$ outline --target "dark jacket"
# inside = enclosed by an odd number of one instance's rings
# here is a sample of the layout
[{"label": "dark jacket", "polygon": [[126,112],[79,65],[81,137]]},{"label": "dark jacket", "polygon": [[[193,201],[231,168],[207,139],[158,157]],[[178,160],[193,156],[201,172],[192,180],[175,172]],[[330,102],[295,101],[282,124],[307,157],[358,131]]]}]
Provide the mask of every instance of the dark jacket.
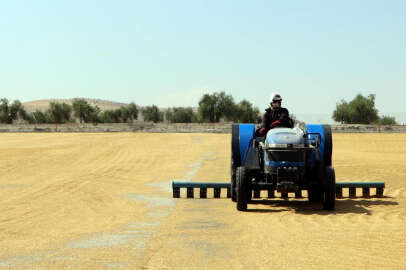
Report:
[{"label": "dark jacket", "polygon": [[269,108],[267,108],[262,120],[262,127],[256,131],[256,135],[259,136],[265,136],[268,131],[273,128],[280,127],[294,128],[293,127],[293,121],[289,116],[289,111],[285,108],[281,108],[277,110],[273,110]]}]

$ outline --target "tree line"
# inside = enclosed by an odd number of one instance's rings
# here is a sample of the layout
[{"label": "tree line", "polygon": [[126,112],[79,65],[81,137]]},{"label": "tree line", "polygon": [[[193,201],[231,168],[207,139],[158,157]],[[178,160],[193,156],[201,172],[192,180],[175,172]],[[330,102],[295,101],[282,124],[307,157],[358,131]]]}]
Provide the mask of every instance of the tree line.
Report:
[{"label": "tree line", "polygon": [[[244,99],[237,103],[233,97],[223,91],[210,94],[204,94],[199,101],[197,111],[190,107],[175,107],[162,111],[155,105],[145,107],[141,108],[133,102],[126,106],[122,106],[116,109],[102,111],[98,106],[90,104],[87,100],[78,98],[72,100],[72,104],[65,103],[51,102],[46,111],[37,110],[31,113],[27,113],[20,101],[16,100],[11,103],[6,98],[0,99],[0,123],[11,124],[19,121],[34,124],[52,123],[57,124],[78,122],[83,123],[129,123],[138,119],[138,113],[141,112],[145,121],[156,123],[166,121],[173,123],[196,123],[209,122],[214,123],[222,121],[246,123],[259,123],[261,120],[260,110],[250,102]],[[344,124],[369,124],[392,125],[397,124],[395,117],[385,116],[380,117],[375,106],[375,95],[364,96],[359,94],[350,102],[343,100],[336,104],[336,108],[332,115],[334,121]]]},{"label": "tree line", "polygon": [[176,107],[170,108],[163,112],[155,105],[143,107],[142,109],[133,102],[126,106],[122,106],[113,110],[106,110],[102,111],[98,106],[90,104],[87,100],[78,98],[72,100],[72,104],[55,102],[50,102],[49,106],[46,111],[37,110],[31,113],[27,113],[20,101],[16,100],[11,103],[6,99],[0,99],[0,123],[10,124],[18,121],[33,124],[42,124],[47,123],[58,124],[78,122],[83,123],[129,123],[138,119],[138,114],[140,111],[145,121],[157,123],[165,120],[172,123],[220,122],[220,120],[238,122],[249,122],[254,123],[260,120],[259,110],[253,104],[246,100],[236,103],[233,97],[223,92],[217,92],[212,94],[205,94],[199,102],[199,106],[197,111],[190,107]]},{"label": "tree line", "polygon": [[21,102],[17,100],[11,103],[6,99],[4,98],[0,100],[0,123],[10,124],[17,121],[21,121],[33,124],[39,124],[50,123],[54,124],[73,123],[77,121],[81,123],[116,123],[131,122],[137,119],[138,113],[138,109],[136,103],[131,103],[127,106],[121,106],[120,108],[113,110],[106,110],[102,112],[98,106],[91,105],[89,102],[84,99],[73,99],[72,104],[55,102],[50,102],[49,106],[46,111],[37,110],[31,113],[27,113]]},{"label": "tree line", "polygon": [[261,120],[260,112],[258,108],[254,107],[252,103],[244,99],[237,103],[232,96],[223,92],[216,92],[212,94],[204,94],[199,102],[197,111],[190,107],[177,107],[169,108],[165,113],[160,111],[157,106],[154,105],[146,108],[142,111],[145,121],[162,122],[165,118],[168,122],[175,123],[200,123],[207,122],[214,123],[222,121],[240,122],[249,123],[259,123]]}]

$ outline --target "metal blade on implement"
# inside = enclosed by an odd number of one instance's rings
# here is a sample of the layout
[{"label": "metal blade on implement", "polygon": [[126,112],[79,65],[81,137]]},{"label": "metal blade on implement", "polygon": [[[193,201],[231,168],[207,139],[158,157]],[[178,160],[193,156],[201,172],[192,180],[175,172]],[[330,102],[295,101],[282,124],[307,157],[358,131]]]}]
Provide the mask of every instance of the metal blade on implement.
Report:
[{"label": "metal blade on implement", "polygon": [[[199,198],[207,198],[207,189],[213,189],[214,198],[220,198],[222,189],[226,190],[227,199],[231,197],[231,184],[228,182],[218,183],[220,182],[172,182],[173,194],[173,198],[180,198],[180,192],[181,188],[186,188],[186,198],[194,198],[194,189],[200,189],[200,194]],[[348,193],[350,198],[356,198],[356,192],[357,188],[362,189],[362,197],[365,198],[375,197],[382,198],[385,186],[385,182],[336,182],[336,198],[343,198],[343,190],[348,188],[349,192]],[[268,198],[275,198],[275,191],[268,185],[264,183],[253,183],[254,198],[260,198],[260,191],[264,190],[268,191]],[[303,198],[301,190],[295,191],[295,198]],[[375,189],[375,195],[371,196],[370,189]],[[287,193],[283,193],[281,197],[287,198]]]},{"label": "metal blade on implement", "polygon": [[343,198],[343,188],[348,188],[349,190],[349,197],[351,198],[355,198],[356,196],[356,189],[358,188],[362,189],[362,197],[366,198],[371,197],[370,192],[371,187],[376,189],[375,197],[383,197],[383,194],[385,186],[385,182],[337,182],[336,185],[336,197],[339,198]]},{"label": "metal blade on implement", "polygon": [[231,187],[230,183],[223,183],[197,182],[172,182],[173,193],[173,197],[176,198],[180,198],[180,188],[186,188],[187,190],[187,198],[194,198],[194,188],[199,188],[200,190],[200,198],[207,198],[207,189],[209,188],[213,188],[214,190],[214,198],[220,198],[221,194],[221,189],[226,189],[227,191],[227,198],[231,198]]}]

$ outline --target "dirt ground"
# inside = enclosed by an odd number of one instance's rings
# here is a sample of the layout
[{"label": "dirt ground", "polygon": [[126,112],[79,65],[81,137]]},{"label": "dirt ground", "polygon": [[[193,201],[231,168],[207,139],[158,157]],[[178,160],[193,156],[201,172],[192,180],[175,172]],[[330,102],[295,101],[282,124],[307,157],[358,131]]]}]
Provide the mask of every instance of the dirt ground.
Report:
[{"label": "dirt ground", "polygon": [[337,181],[386,181],[385,199],[338,199],[335,212],[323,211],[321,205],[309,203],[306,199],[262,200],[255,204],[249,204],[249,212],[237,212],[230,199],[172,199],[171,180],[210,181],[229,181],[230,135],[218,134],[151,134],[119,133],[77,134],[0,134],[0,269],[398,269],[406,269],[406,134],[334,134],[333,164],[336,170]]}]

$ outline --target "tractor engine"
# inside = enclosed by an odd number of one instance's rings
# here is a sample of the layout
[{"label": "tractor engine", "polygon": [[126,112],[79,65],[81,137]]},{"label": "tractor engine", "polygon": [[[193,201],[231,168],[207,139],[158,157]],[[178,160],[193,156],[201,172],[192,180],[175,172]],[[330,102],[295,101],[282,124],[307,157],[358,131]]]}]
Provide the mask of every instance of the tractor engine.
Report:
[{"label": "tractor engine", "polygon": [[299,190],[299,185],[303,180],[305,173],[306,155],[304,133],[300,128],[277,128],[269,131],[267,134],[264,147],[264,171],[269,183],[273,183],[276,189],[280,192],[294,192]]}]

